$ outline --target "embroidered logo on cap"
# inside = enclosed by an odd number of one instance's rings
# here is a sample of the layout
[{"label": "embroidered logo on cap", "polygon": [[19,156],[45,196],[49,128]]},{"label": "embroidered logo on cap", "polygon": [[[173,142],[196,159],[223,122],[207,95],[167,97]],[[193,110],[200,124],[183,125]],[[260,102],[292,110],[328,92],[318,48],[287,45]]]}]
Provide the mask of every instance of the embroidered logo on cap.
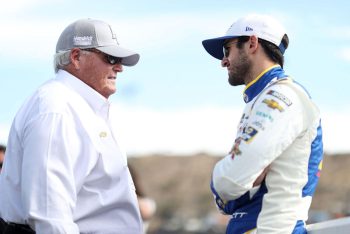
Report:
[{"label": "embroidered logo on cap", "polygon": [[74,45],[83,46],[87,46],[92,45],[92,41],[93,37],[91,36],[75,36],[73,39],[73,41]]}]

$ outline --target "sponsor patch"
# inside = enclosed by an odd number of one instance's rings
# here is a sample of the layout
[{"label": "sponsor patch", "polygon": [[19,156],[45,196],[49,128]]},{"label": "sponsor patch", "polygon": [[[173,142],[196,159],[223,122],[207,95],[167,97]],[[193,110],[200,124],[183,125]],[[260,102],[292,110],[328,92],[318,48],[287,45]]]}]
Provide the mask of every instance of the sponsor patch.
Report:
[{"label": "sponsor patch", "polygon": [[280,111],[281,112],[285,111],[284,110],[284,108],[276,101],[272,99],[264,99],[263,102],[264,103],[270,108],[272,109],[276,109]]},{"label": "sponsor patch", "polygon": [[249,99],[248,95],[244,93],[243,97],[245,102],[247,103],[249,100]]},{"label": "sponsor patch", "polygon": [[283,102],[288,106],[292,105],[292,102],[284,95],[276,91],[272,90],[271,90],[266,93],[269,95],[271,95],[275,97]]},{"label": "sponsor patch", "polygon": [[245,114],[243,114],[240,120],[240,124],[242,124],[246,118],[247,120],[248,118],[249,117]]},{"label": "sponsor patch", "polygon": [[83,46],[87,46],[92,45],[92,43],[93,37],[91,36],[75,36],[73,39],[74,45]]},{"label": "sponsor patch", "polygon": [[259,131],[254,128],[250,126],[248,126],[243,129],[242,139],[248,143],[250,143],[258,132]]},{"label": "sponsor patch", "polygon": [[256,114],[258,116],[269,119],[272,123],[274,120],[271,115],[260,111],[257,111]]},{"label": "sponsor patch", "polygon": [[320,177],[322,168],[323,166],[323,160],[321,160],[320,164],[319,162],[318,170],[316,176],[319,177]]},{"label": "sponsor patch", "polygon": [[107,137],[107,132],[100,132],[99,136],[101,137],[99,138],[103,138]]},{"label": "sponsor patch", "polygon": [[266,130],[265,129],[264,125],[260,122],[259,121],[255,121],[251,124],[257,127],[262,130]]},{"label": "sponsor patch", "polygon": [[238,131],[240,133],[242,133],[244,129],[248,124],[249,123],[245,122],[241,124],[240,125]]},{"label": "sponsor patch", "polygon": [[234,219],[238,218],[242,218],[249,213],[245,212],[236,212],[232,214],[232,218]]},{"label": "sponsor patch", "polygon": [[321,160],[321,162],[319,164],[318,169],[321,170],[322,170],[323,166],[323,160]]},{"label": "sponsor patch", "polygon": [[238,137],[235,141],[234,145],[232,147],[231,151],[228,153],[231,154],[231,157],[233,160],[236,155],[240,155],[241,153],[240,148],[239,150],[239,146],[241,142],[242,138]]}]

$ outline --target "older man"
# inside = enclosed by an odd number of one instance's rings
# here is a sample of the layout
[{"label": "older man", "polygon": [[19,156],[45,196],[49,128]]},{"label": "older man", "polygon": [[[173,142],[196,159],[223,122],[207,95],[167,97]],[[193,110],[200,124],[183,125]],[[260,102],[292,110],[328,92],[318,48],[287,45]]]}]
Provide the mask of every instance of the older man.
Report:
[{"label": "older man", "polygon": [[114,111],[108,99],[116,90],[116,80],[124,65],[133,67],[140,59],[138,54],[120,46],[110,25],[102,21],[90,19],[83,19],[70,24],[62,33],[57,42],[55,60],[56,77],[42,85],[22,106],[16,116],[11,128],[7,148],[7,156],[0,180],[1,193],[0,204],[1,227],[4,233],[21,233],[20,231],[48,234],[59,233],[114,233],[133,234],[142,233],[143,228],[134,187],[127,165],[126,156],[117,141],[113,115]]}]

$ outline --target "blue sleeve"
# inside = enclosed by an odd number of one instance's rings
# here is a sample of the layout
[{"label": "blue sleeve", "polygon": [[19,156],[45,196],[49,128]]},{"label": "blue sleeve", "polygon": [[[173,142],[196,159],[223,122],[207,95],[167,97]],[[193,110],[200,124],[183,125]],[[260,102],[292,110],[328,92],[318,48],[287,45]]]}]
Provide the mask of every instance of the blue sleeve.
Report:
[{"label": "blue sleeve", "polygon": [[215,189],[213,185],[213,181],[211,181],[210,186],[212,192],[214,196],[215,201],[218,208],[220,210],[226,214],[233,214],[235,211],[243,206],[247,205],[250,201],[251,200],[250,197],[249,191],[244,194],[240,197],[234,200],[227,201],[223,201],[218,194]]}]

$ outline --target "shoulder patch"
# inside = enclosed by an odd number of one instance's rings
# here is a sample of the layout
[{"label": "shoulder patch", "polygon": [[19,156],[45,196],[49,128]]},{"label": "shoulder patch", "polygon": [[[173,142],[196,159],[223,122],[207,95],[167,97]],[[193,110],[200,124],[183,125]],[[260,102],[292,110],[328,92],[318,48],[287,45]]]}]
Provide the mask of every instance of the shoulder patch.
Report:
[{"label": "shoulder patch", "polygon": [[288,106],[292,105],[292,103],[289,98],[288,98],[283,94],[273,90],[270,90],[266,93],[269,95],[271,95],[275,97],[283,102]]},{"label": "shoulder patch", "polygon": [[250,143],[258,132],[259,131],[254,128],[250,126],[248,126],[244,128],[243,131],[242,139],[248,143]]},{"label": "shoulder patch", "polygon": [[239,138],[235,139],[234,145],[232,147],[229,153],[230,154],[232,159],[234,159],[234,158],[236,155],[240,155],[241,153],[240,149],[239,148],[242,138],[241,137],[237,137]]},{"label": "shoulder patch", "polygon": [[279,110],[281,112],[285,111],[284,110],[284,108],[276,101],[272,99],[264,99],[263,102],[264,103],[270,108]]}]

